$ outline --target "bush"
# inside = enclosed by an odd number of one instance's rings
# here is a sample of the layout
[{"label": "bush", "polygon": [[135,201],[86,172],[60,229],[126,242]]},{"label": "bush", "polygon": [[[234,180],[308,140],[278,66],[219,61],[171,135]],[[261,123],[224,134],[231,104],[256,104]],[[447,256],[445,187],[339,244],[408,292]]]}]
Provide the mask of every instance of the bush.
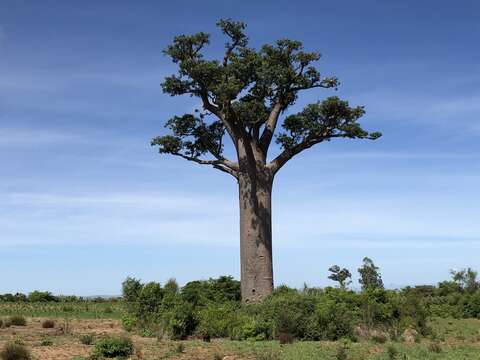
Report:
[{"label": "bush", "polygon": [[208,306],[200,310],[197,315],[198,323],[196,330],[196,335],[206,340],[212,338],[217,338],[228,337],[230,333],[230,329],[234,320],[235,312],[238,308],[232,304],[209,304]]},{"label": "bush", "polygon": [[433,342],[428,345],[428,350],[431,352],[436,353],[440,353],[442,350],[441,345],[437,342]]},{"label": "bush", "polygon": [[387,355],[389,360],[395,360],[399,354],[397,348],[392,345],[389,345],[387,348]]},{"label": "bush", "polygon": [[28,350],[22,345],[20,345],[12,343],[7,343],[3,349],[0,353],[0,359],[3,360],[31,360],[31,356]]},{"label": "bush", "polygon": [[241,316],[233,325],[230,331],[230,337],[234,340],[250,340],[261,341],[273,338],[272,337],[272,325],[266,322],[261,319],[256,318],[252,316]]},{"label": "bush", "polygon": [[134,320],[131,316],[125,315],[123,315],[121,320],[123,328],[127,331],[129,332],[133,330],[135,326],[135,318]]},{"label": "bush", "polygon": [[354,339],[354,329],[356,316],[354,312],[348,304],[343,302],[337,302],[335,299],[323,298],[318,303],[314,311],[309,320],[308,325],[307,337],[313,340],[337,340],[343,338],[349,338]]},{"label": "bush", "polygon": [[57,297],[46,291],[45,292],[39,291],[32,291],[28,296],[28,301],[31,302],[48,302],[52,301],[56,302],[60,300]]},{"label": "bush", "polygon": [[178,343],[175,349],[176,354],[177,353],[184,353],[185,349],[185,345],[182,343]]},{"label": "bush", "polygon": [[79,338],[80,342],[85,345],[92,345],[94,341],[94,337],[93,334],[81,334]]},{"label": "bush", "polygon": [[119,357],[120,358],[124,357],[128,357],[134,353],[134,347],[132,342],[129,338],[123,337],[106,337],[97,342],[93,354],[98,357],[113,358]]},{"label": "bush", "polygon": [[17,326],[26,326],[27,322],[24,316],[18,315],[14,315],[10,317],[8,321],[10,325]]},{"label": "bush", "polygon": [[173,339],[177,340],[184,339],[193,333],[197,325],[197,323],[194,314],[194,309],[192,305],[179,299],[179,300],[173,307],[166,309],[162,315],[161,321],[163,324],[164,331]]},{"label": "bush", "polygon": [[42,322],[42,328],[54,328],[55,324],[56,323],[52,320],[45,320],[43,321]]},{"label": "bush", "polygon": [[344,342],[343,342],[337,347],[337,351],[335,355],[335,359],[338,360],[347,360],[348,358],[347,352],[348,348],[347,344]]},{"label": "bush", "polygon": [[291,344],[294,342],[295,338],[291,334],[287,333],[280,333],[278,336],[279,343],[282,344]]},{"label": "bush", "polygon": [[41,341],[40,345],[43,346],[49,346],[53,345],[53,341],[50,337],[46,336],[43,336],[41,340]]}]

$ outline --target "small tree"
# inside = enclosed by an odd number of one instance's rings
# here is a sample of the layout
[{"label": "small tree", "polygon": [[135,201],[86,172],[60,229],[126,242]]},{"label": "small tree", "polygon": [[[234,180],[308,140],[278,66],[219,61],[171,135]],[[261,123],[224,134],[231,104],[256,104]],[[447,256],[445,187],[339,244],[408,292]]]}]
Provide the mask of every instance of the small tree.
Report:
[{"label": "small tree", "polygon": [[[271,208],[271,199],[274,177],[283,166],[295,156],[317,144],[336,139],[378,139],[382,134],[363,130],[358,121],[365,113],[363,106],[350,107],[348,102],[333,96],[306,106],[302,111],[282,118],[288,108],[294,104],[301,92],[316,89],[336,89],[339,83],[336,77],[323,77],[314,65],[320,58],[320,53],[303,51],[302,42],[285,39],[278,40],[274,45],[264,45],[258,51],[248,46],[248,39],[244,32],[245,24],[229,20],[220,20],[217,24],[228,40],[221,60],[207,60],[202,52],[209,41],[209,35],[203,32],[189,36],[185,35],[177,36],[165,52],[178,67],[178,74],[167,77],[162,84],[163,91],[173,96],[186,95],[197,97],[201,102],[201,109],[197,109],[195,113],[172,117],[165,125],[172,133],[154,138],[150,144],[159,147],[159,153],[173,155],[198,164],[210,166],[234,177],[238,183],[240,208],[241,290],[243,302],[254,302],[272,293],[273,288]],[[236,159],[230,160],[224,156],[225,138],[230,139]],[[278,145],[278,152],[272,159],[269,150],[274,139]],[[280,123],[282,130],[278,131]]]},{"label": "small tree", "polygon": [[381,276],[379,272],[379,268],[375,265],[371,259],[366,256],[363,260],[363,264],[358,270],[360,276],[359,283],[361,284],[362,290],[367,290],[379,288],[383,288],[383,282]]},{"label": "small tree", "polygon": [[452,277],[453,281],[457,283],[462,289],[470,293],[475,292],[480,286],[479,282],[477,280],[478,273],[474,270],[469,267],[458,271],[456,270],[450,270]]},{"label": "small tree", "polygon": [[346,286],[350,284],[351,282],[351,276],[352,276],[349,270],[345,268],[340,268],[337,264],[329,268],[329,270],[332,273],[327,277],[330,279],[336,282],[338,282],[341,289],[346,289]]}]

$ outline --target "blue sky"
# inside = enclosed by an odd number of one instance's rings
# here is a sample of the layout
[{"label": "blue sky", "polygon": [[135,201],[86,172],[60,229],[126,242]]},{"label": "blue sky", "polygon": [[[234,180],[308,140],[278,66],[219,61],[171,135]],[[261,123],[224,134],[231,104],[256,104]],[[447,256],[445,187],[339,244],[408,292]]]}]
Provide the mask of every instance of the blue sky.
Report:
[{"label": "blue sky", "polygon": [[[365,128],[382,131],[384,136],[376,142],[345,141],[322,144],[293,160],[277,176],[274,192],[274,254],[276,283],[327,286],[327,268],[335,263],[355,270],[366,255],[380,265],[385,283],[392,286],[437,282],[448,277],[449,268],[479,267],[480,159],[480,22],[478,1],[302,1],[136,1],[23,1],[5,0],[0,3],[0,252],[1,292],[49,290],[59,294],[119,294],[121,281],[129,275],[162,282],[173,276],[182,284],[189,280],[239,272],[237,188],[233,179],[212,169],[159,155],[148,145],[151,137],[164,134],[163,122],[173,115],[191,111],[199,102],[188,97],[171,98],[160,91],[162,78],[176,70],[161,51],[177,34],[201,31],[212,33],[211,57],[221,55],[224,41],[215,26],[217,19],[230,17],[247,22],[251,44],[256,46],[285,37],[302,40],[307,50],[318,50],[324,55],[318,66],[324,74],[338,76],[342,84],[336,95],[366,106]],[[325,90],[305,93],[292,111],[334,93]]]}]

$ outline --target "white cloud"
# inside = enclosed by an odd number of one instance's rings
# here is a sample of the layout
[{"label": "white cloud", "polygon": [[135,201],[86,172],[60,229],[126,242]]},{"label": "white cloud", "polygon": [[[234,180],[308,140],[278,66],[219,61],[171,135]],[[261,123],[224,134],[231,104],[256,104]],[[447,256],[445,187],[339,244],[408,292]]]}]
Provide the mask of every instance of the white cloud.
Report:
[{"label": "white cloud", "polygon": [[[63,244],[126,243],[139,244],[184,244],[238,246],[238,212],[236,198],[230,194],[201,196],[193,193],[105,193],[101,194],[3,193],[0,197],[0,246]],[[290,248],[427,248],[431,246],[451,248],[456,246],[478,248],[480,241],[477,237],[480,232],[474,204],[465,205],[460,198],[456,203],[447,196],[426,196],[422,199],[416,199],[402,195],[398,197],[374,197],[368,198],[327,195],[321,202],[313,202],[300,193],[294,203],[287,198],[276,198],[273,222],[275,247]]]},{"label": "white cloud", "polygon": [[52,129],[15,128],[0,128],[0,148],[27,147],[45,145],[58,144],[60,143],[84,141],[82,136],[78,134],[64,132]]}]

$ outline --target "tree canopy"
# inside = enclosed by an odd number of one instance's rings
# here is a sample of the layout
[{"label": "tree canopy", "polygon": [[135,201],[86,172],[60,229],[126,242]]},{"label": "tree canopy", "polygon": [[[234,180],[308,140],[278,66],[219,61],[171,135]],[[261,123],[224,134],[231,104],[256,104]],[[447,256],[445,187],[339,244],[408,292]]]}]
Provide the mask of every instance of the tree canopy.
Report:
[{"label": "tree canopy", "polygon": [[[315,65],[321,57],[319,53],[304,51],[301,41],[281,39],[272,44],[266,44],[257,50],[250,47],[244,23],[228,19],[219,21],[217,25],[228,39],[221,60],[205,58],[204,51],[210,40],[208,34],[201,32],[191,35],[179,35],[164,51],[178,67],[178,73],[167,77],[161,85],[164,92],[172,96],[189,95],[200,99],[203,106],[192,113],[173,117],[165,123],[171,134],[154,138],[151,144],[159,147],[159,152],[174,155],[200,164],[209,165],[237,177],[239,169],[239,164],[224,157],[224,137],[229,136],[237,150],[239,141],[248,144],[247,155],[266,166],[273,175],[292,157],[316,144],[336,138],[377,139],[382,134],[364,130],[357,121],[365,113],[362,106],[351,107],[348,102],[333,96],[306,106],[302,111],[285,117],[278,130],[279,119],[286,109],[293,105],[302,91],[317,88],[329,89],[338,87],[340,81],[335,77],[323,76]],[[280,148],[280,153],[267,165],[267,153],[274,137]]]}]

